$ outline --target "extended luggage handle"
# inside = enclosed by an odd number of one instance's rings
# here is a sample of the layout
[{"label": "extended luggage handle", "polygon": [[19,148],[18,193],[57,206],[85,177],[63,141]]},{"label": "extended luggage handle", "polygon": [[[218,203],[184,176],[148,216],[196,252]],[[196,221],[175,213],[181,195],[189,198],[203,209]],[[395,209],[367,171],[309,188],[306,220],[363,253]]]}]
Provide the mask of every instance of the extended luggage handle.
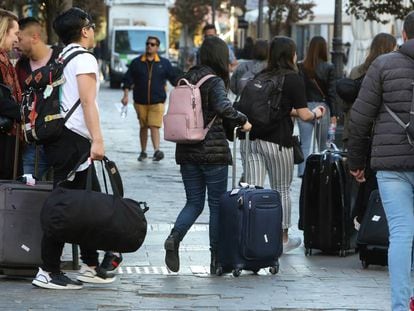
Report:
[{"label": "extended luggage handle", "polygon": [[319,145],[321,141],[322,129],[319,118],[316,120],[315,121],[315,127],[313,131],[314,132],[313,139],[313,146],[312,153],[316,153],[316,144],[317,138],[316,139],[317,132],[317,128],[318,130],[318,145],[319,149],[323,149]]},{"label": "extended luggage handle", "polygon": [[[236,126],[233,131],[233,151],[232,172],[232,188],[235,189],[237,185],[236,184],[236,166],[237,160],[236,162],[237,152],[237,132],[243,127],[239,126]],[[249,132],[245,132],[245,142],[246,146],[245,151],[245,181],[249,180],[249,173],[248,164],[249,166],[248,159],[249,151],[248,147],[250,139],[249,138]],[[245,189],[246,187],[241,186]]]}]

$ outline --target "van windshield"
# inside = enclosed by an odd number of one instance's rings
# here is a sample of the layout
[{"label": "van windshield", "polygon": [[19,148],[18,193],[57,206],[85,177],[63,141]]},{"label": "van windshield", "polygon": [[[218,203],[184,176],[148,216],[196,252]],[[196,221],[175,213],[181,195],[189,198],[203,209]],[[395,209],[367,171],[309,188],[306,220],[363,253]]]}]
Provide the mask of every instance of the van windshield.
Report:
[{"label": "van windshield", "polygon": [[115,30],[115,52],[121,54],[139,54],[145,52],[145,47],[146,41],[148,36],[154,36],[160,39],[160,45],[158,53],[165,53],[166,49],[166,35],[164,31],[160,31],[141,29],[143,30]]}]

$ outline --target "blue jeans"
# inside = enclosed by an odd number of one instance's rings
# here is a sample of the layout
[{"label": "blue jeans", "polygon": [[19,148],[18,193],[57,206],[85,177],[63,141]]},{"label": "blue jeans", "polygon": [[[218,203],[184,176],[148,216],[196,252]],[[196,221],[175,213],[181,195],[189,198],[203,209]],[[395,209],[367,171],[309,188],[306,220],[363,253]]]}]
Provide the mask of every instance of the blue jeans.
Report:
[{"label": "blue jeans", "polygon": [[228,165],[205,165],[183,164],[181,167],[181,173],[186,193],[186,204],[179,214],[174,226],[174,230],[178,232],[180,236],[180,241],[182,239],[204,209],[206,190],[208,195],[208,203],[210,211],[209,229],[210,247],[216,250],[218,241],[219,211],[219,202],[221,195],[227,191],[228,169]]},{"label": "blue jeans", "polygon": [[[303,176],[304,171],[306,162],[306,158],[311,154],[311,146],[313,135],[313,133],[316,123],[317,142],[319,149],[317,152],[326,149],[327,136],[330,123],[330,112],[329,108],[325,103],[321,102],[308,102],[308,109],[312,110],[320,105],[325,106],[326,110],[325,114],[321,120],[317,123],[313,121],[303,121],[297,118],[301,143],[302,150],[304,155],[305,161],[298,165],[298,177]],[[319,127],[321,130],[321,135],[319,139]]]},{"label": "blue jeans", "polygon": [[414,232],[414,171],[407,172],[387,171],[378,171],[377,176],[380,194],[386,215],[390,233],[388,257],[389,269],[391,288],[392,311],[407,311],[409,307],[409,299],[412,294],[411,275],[412,251]]},{"label": "blue jeans", "polygon": [[38,171],[36,175],[35,172],[36,150],[36,145],[32,144],[28,144],[24,146],[23,159],[23,170],[24,174],[31,174],[41,180],[48,170],[50,166],[48,164],[43,146],[38,146],[39,151],[38,156]]}]

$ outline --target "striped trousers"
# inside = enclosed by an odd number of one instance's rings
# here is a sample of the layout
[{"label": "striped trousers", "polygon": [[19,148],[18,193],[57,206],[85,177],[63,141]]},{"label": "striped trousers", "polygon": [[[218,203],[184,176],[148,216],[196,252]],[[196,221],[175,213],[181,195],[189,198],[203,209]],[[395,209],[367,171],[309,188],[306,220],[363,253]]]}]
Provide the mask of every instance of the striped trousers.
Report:
[{"label": "striped trousers", "polygon": [[282,147],[277,144],[257,139],[253,141],[250,141],[249,146],[250,150],[246,170],[248,178],[247,183],[259,186],[264,186],[266,174],[269,176],[270,187],[280,193],[283,211],[283,229],[288,229],[291,225],[291,207],[290,188],[293,178],[294,163],[293,160],[293,148]]}]

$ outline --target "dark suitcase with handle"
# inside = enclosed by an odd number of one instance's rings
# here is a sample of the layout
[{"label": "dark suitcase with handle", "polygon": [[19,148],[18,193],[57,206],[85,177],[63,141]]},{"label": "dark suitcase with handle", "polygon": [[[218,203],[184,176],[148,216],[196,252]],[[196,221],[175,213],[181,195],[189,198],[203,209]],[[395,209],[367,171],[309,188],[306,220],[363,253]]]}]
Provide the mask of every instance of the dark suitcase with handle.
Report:
[{"label": "dark suitcase with handle", "polygon": [[368,203],[367,209],[363,217],[357,237],[357,243],[359,250],[359,256],[363,267],[367,269],[370,264],[386,266],[388,262],[387,254],[388,256],[389,235],[388,226],[384,209],[383,208],[379,192],[378,189],[371,192]]},{"label": "dark suitcase with handle", "polygon": [[[335,253],[341,256],[346,256],[347,251],[355,247],[355,238],[356,234],[351,217],[352,213],[353,196],[351,191],[352,179],[347,164],[346,153],[338,150],[333,143],[331,147],[320,153],[313,153],[307,158],[305,170],[302,182],[300,200],[300,215],[299,228],[304,231],[304,235],[305,255],[312,255],[312,249],[318,249],[327,253]],[[316,133],[314,136],[314,144],[315,146]]]},{"label": "dark suitcase with handle", "polygon": [[[261,268],[270,267],[271,274],[276,274],[279,270],[279,258],[283,252],[282,233],[282,207],[279,193],[275,190],[263,189],[248,185],[237,189],[235,184],[236,174],[236,135],[234,135],[233,156],[233,189],[222,195],[220,200],[219,231],[218,256],[216,274],[220,275],[224,273],[232,272],[234,276],[239,276],[242,270],[250,270],[257,273]],[[246,138],[248,141],[248,134]]]},{"label": "dark suitcase with handle", "polygon": [[34,275],[41,263],[41,247],[42,231],[40,223],[40,212],[44,202],[51,192],[53,187],[52,183],[44,182],[39,182],[32,186],[18,181],[3,181],[0,181],[0,270],[3,274],[14,275]]}]

